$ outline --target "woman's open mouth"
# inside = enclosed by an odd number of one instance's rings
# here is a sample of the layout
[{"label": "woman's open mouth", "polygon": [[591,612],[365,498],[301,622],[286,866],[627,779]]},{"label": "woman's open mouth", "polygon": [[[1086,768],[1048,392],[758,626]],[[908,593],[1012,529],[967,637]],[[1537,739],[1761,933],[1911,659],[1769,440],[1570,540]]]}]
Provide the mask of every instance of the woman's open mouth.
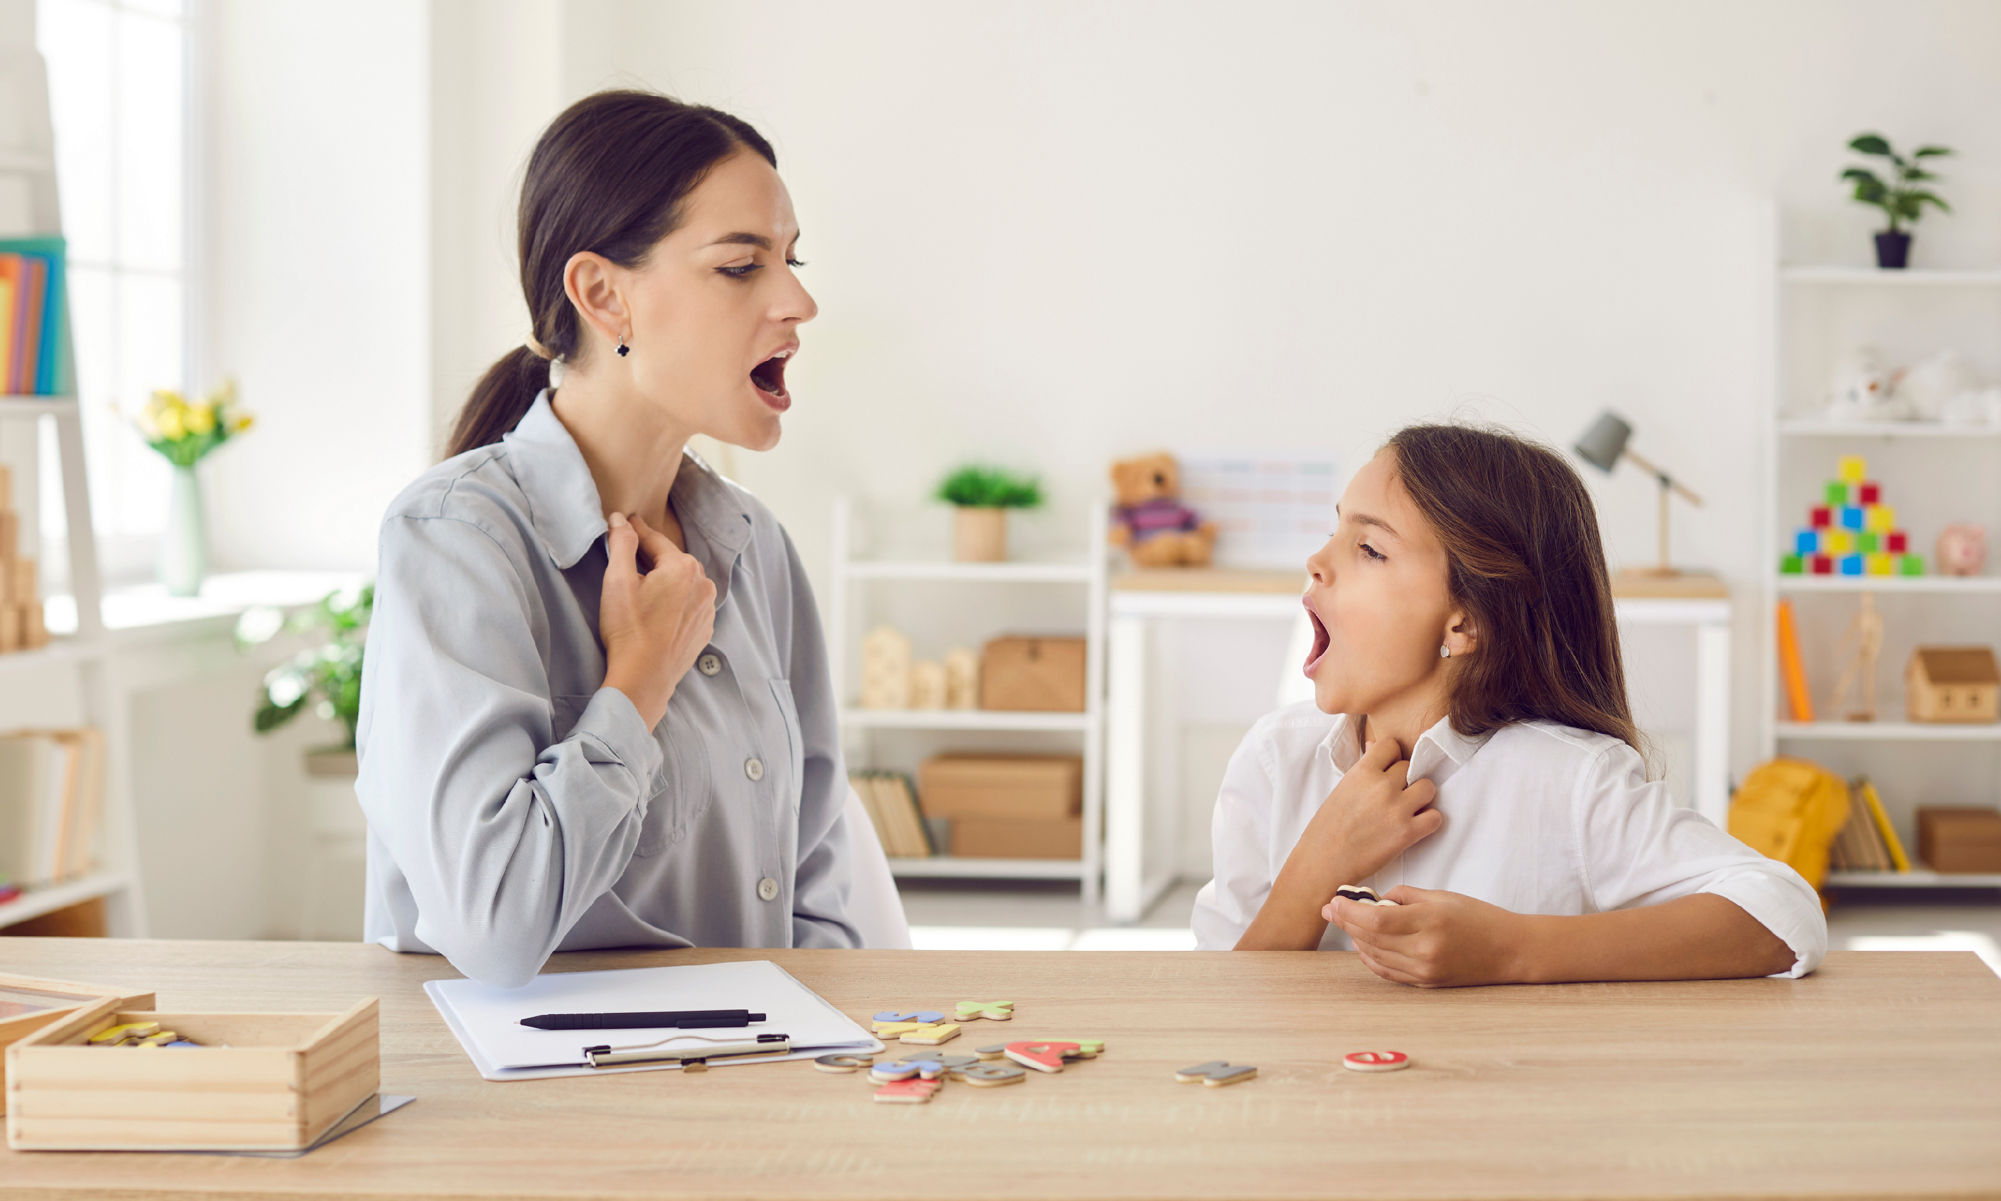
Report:
[{"label": "woman's open mouth", "polygon": [[1312,606],[1310,599],[1303,598],[1303,604],[1312,626],[1314,638],[1311,652],[1303,670],[1307,678],[1313,678],[1318,667],[1331,645],[1331,635]]},{"label": "woman's open mouth", "polygon": [[759,363],[750,373],[750,380],[764,402],[779,413],[787,411],[791,405],[791,398],[785,387],[784,376],[787,361],[798,351],[795,345],[782,348],[772,356]]}]

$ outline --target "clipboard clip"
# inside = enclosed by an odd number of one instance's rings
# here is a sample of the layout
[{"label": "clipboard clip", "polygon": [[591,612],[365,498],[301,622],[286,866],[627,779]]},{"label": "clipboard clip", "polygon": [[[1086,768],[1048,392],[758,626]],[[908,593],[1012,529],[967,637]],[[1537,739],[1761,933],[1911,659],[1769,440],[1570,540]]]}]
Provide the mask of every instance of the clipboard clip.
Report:
[{"label": "clipboard clip", "polygon": [[[693,1035],[678,1035],[652,1043],[621,1047],[604,1045],[583,1048],[583,1066],[597,1068],[644,1063],[704,1061],[749,1056],[787,1055],[791,1049],[788,1034],[757,1034],[753,1040],[722,1040]],[[709,1044],[705,1046],[662,1050],[665,1043],[685,1041]]]}]

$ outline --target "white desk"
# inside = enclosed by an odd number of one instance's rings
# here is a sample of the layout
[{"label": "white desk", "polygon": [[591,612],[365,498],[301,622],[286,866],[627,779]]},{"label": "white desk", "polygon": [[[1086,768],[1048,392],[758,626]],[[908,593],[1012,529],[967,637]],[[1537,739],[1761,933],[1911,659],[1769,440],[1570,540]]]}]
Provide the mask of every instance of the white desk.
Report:
[{"label": "white desk", "polygon": [[[1134,572],[1110,580],[1107,640],[1107,755],[1105,801],[1105,906],[1109,921],[1135,922],[1179,877],[1171,857],[1147,864],[1148,774],[1147,753],[1150,633],[1156,623],[1171,620],[1296,622],[1304,619],[1300,601],[1305,579],[1297,573],[1191,572]],[[1726,824],[1728,804],[1731,604],[1727,598],[1614,597],[1620,626],[1689,626],[1694,633],[1695,709],[1693,722],[1694,808],[1721,828]]]}]

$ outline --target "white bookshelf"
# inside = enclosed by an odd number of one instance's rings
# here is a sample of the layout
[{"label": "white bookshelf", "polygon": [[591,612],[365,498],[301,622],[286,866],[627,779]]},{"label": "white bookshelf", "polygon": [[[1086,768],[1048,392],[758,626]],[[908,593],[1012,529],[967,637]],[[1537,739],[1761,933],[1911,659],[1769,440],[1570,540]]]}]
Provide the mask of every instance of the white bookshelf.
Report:
[{"label": "white bookshelf", "polygon": [[[1100,898],[1103,858],[1104,657],[1107,548],[1104,511],[1094,506],[1081,551],[1073,558],[1035,558],[997,563],[957,563],[937,554],[879,553],[871,547],[892,541],[896,532],[858,520],[854,501],[842,497],[834,511],[832,586],[829,598],[829,666],[842,709],[839,717],[848,769],[878,768],[877,756],[885,736],[924,740],[927,755],[962,749],[953,736],[978,737],[983,748],[1024,737],[1059,740],[1079,747],[1083,763],[1083,841],[1081,858],[1051,860],[972,858],[942,854],[921,858],[891,857],[891,871],[900,879],[986,879],[1076,881],[1085,904],[1096,904]],[[877,624],[884,592],[916,588],[946,604],[979,594],[1010,596],[1041,590],[1055,593],[1069,631],[1084,630],[1087,644],[1086,709],[1082,712],[1037,713],[976,710],[867,710],[854,705],[860,684],[850,665],[863,635]],[[1002,622],[960,641],[976,651],[986,638],[1046,631],[1017,629]],[[925,646],[925,631],[905,630],[916,638],[920,658],[935,658],[945,648]],[[906,519],[943,524],[950,516],[927,513]]]},{"label": "white bookshelf", "polygon": [[[1876,781],[1894,826],[1915,864],[1912,872],[1834,872],[1827,883],[1855,894],[1907,889],[2001,888],[2001,875],[1938,873],[1918,865],[1914,809],[1922,804],[1994,804],[2001,794],[2001,725],[1920,724],[1903,720],[1905,659],[1913,642],[1945,641],[1994,644],[2001,639],[2001,575],[1897,577],[1798,576],[1779,573],[1779,561],[1841,454],[1863,454],[1929,571],[1936,571],[1933,546],[1942,517],[1976,521],[2001,534],[2001,507],[1991,489],[2001,477],[2001,428],[1964,428],[1933,422],[1832,422],[1815,414],[1811,400],[1825,386],[1837,353],[1864,342],[1880,344],[1892,368],[1952,345],[1978,362],[2001,360],[2001,336],[1983,316],[2001,302],[2001,269],[1883,271],[1865,267],[1780,264],[1773,273],[1772,401],[1767,405],[1765,531],[1761,544],[1768,588],[1760,668],[1764,750],[1829,762],[1847,775],[1864,770]],[[1829,687],[1841,669],[1840,632],[1863,593],[1874,597],[1886,623],[1885,650],[1878,664],[1877,720],[1859,723],[1825,711]],[[1793,599],[1805,627],[1807,606],[1817,606],[1817,641],[1802,630],[1802,652],[1816,709],[1815,723],[1789,721],[1777,661],[1771,613],[1778,599]],[[1923,470],[1918,464],[1948,461],[1962,470]],[[1928,637],[1940,628],[1962,632]]]},{"label": "white bookshelf", "polygon": [[[74,632],[39,650],[0,655],[0,691],[20,696],[55,687],[60,676],[73,679],[81,710],[74,718],[51,714],[51,723],[74,721],[98,727],[104,735],[106,759],[97,871],[81,878],[31,890],[0,906],[0,929],[93,900],[105,900],[107,931],[114,936],[143,937],[146,933],[129,775],[127,723],[123,706],[114,705],[84,454],[80,404],[75,396],[25,396],[0,394],[0,444],[36,446],[41,422],[54,423],[66,523],[69,576],[74,600]],[[63,230],[55,169],[45,65],[38,52],[27,46],[0,52],[0,104],[18,114],[10,125],[21,141],[0,147],[0,177],[16,180],[26,201],[25,228],[6,228],[7,235],[59,235]],[[39,476],[32,470],[15,478],[16,500],[25,500],[24,517],[33,518]],[[23,530],[24,545],[35,544],[34,530]]]}]

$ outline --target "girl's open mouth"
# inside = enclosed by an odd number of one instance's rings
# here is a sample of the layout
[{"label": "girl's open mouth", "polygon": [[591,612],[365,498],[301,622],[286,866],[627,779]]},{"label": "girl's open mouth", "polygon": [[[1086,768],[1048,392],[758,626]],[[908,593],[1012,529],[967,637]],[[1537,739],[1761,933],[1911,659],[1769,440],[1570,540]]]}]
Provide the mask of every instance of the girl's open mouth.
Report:
[{"label": "girl's open mouth", "polygon": [[1331,636],[1324,624],[1318,616],[1309,599],[1302,600],[1312,626],[1314,638],[1311,652],[1303,670],[1307,678],[1313,678],[1317,668],[1331,646]]},{"label": "girl's open mouth", "polygon": [[787,361],[795,352],[795,348],[788,347],[760,363],[750,371],[751,382],[767,405],[779,412],[785,412],[791,406],[791,398],[785,387],[784,376]]}]

